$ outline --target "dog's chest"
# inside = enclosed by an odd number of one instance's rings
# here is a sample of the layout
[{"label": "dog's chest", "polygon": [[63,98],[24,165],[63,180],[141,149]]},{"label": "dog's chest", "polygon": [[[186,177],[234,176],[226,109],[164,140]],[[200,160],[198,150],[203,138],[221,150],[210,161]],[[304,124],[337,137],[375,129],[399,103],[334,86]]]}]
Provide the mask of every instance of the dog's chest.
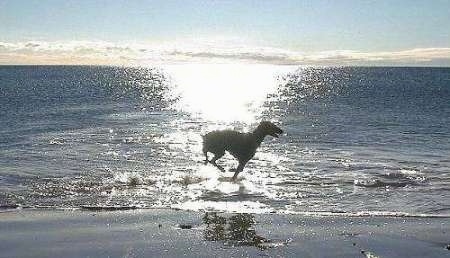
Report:
[{"label": "dog's chest", "polygon": [[228,152],[238,159],[249,159],[253,157],[259,145],[253,138],[246,136],[242,136],[244,137],[237,137],[240,139],[235,139],[228,144],[227,143],[226,149]]}]

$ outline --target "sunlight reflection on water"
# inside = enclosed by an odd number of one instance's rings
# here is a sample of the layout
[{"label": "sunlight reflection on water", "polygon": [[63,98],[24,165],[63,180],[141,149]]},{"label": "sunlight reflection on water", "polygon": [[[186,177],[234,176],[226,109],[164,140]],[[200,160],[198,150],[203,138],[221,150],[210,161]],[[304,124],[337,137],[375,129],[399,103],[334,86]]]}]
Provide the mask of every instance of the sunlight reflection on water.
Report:
[{"label": "sunlight reflection on water", "polygon": [[276,92],[279,85],[277,80],[279,75],[293,70],[297,67],[285,66],[257,65],[229,64],[211,65],[195,64],[197,65],[177,65],[167,66],[163,68],[170,76],[175,86],[174,93],[180,96],[180,100],[177,104],[177,108],[182,111],[188,112],[209,121],[230,123],[235,121],[249,123],[254,122],[262,113],[262,106],[268,95]]}]

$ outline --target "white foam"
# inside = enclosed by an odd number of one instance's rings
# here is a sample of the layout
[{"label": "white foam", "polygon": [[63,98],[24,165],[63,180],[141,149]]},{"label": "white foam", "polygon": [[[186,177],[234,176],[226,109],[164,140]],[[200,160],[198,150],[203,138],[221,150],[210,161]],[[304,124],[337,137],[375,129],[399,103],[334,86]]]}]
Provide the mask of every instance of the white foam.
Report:
[{"label": "white foam", "polygon": [[209,211],[213,210],[213,211],[245,213],[271,213],[275,211],[266,205],[259,202],[246,201],[236,202],[229,202],[219,201],[221,202],[197,200],[199,201],[188,201],[183,203],[177,204],[172,205],[171,208],[181,209],[185,210],[202,211]]}]

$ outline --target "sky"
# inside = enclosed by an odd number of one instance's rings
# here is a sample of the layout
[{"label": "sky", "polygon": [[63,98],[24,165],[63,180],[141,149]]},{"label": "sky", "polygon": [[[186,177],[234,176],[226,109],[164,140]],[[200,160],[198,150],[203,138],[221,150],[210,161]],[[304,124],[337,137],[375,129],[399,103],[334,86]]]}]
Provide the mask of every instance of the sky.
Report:
[{"label": "sky", "polygon": [[288,0],[271,1],[261,0],[218,1],[186,0],[173,1],[167,0],[133,0],[123,1],[89,0],[67,1],[51,0],[0,0],[0,64],[110,64],[135,65],[169,63],[243,62],[277,64],[318,65],[399,65],[422,66],[450,66],[450,0],[376,0],[341,1],[311,0],[298,1]]}]

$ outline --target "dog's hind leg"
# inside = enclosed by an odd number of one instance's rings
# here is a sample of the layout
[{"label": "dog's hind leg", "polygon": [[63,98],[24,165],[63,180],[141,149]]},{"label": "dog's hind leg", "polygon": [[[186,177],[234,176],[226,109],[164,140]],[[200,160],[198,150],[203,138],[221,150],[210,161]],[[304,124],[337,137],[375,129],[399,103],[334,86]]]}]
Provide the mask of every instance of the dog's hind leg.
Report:
[{"label": "dog's hind leg", "polygon": [[215,156],[214,156],[210,162],[212,164],[217,167],[217,168],[223,172],[226,170],[221,166],[216,163],[216,161],[222,157],[225,153],[226,152],[222,152],[220,153],[214,153]]},{"label": "dog's hind leg", "polygon": [[232,180],[234,181],[236,180],[239,173],[242,172],[247,162],[248,161],[243,162],[245,161],[239,161],[239,164],[235,171],[234,176],[233,174]]}]

